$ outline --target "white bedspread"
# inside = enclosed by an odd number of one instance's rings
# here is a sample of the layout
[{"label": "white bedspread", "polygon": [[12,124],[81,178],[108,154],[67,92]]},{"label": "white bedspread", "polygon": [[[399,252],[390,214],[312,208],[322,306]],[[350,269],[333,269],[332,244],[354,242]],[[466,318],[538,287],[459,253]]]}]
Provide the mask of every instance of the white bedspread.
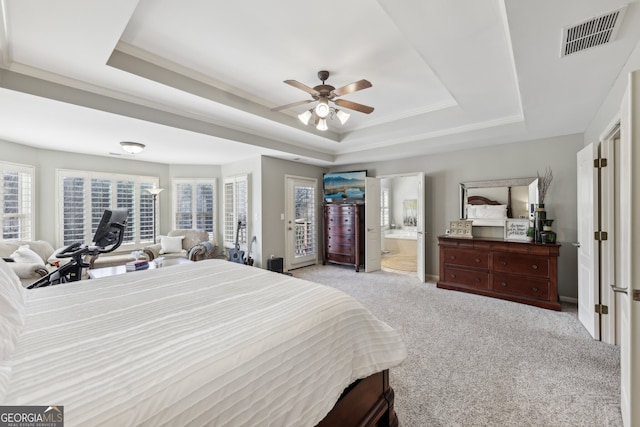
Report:
[{"label": "white bedspread", "polygon": [[29,291],[24,328],[12,357],[14,364],[8,392],[3,405],[64,405],[66,426],[110,425],[115,426],[137,425],[292,426],[313,426],[327,414],[345,387],[355,380],[397,365],[405,358],[406,349],[398,333],[372,315],[352,298],[334,289],[287,276],[220,260],[210,260],[182,266],[169,267],[95,280],[89,280]]}]

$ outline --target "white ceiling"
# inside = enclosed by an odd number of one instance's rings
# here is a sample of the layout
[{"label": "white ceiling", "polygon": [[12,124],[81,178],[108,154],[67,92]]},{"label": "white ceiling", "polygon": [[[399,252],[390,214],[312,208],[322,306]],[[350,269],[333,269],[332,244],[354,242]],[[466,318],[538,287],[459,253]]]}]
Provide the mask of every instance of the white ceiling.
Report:
[{"label": "white ceiling", "polygon": [[[148,147],[134,159],[173,164],[223,164],[262,154],[320,165],[332,165],[397,158],[584,132],[640,39],[640,8],[636,0],[404,0],[328,0],[318,3],[283,0],[272,1],[170,0],[1,0],[0,41],[0,139],[33,146],[98,155],[128,157],[119,148],[119,141],[139,141]],[[326,133],[300,124],[295,116],[314,103],[273,113],[270,108],[310,98],[306,93],[282,82],[291,78],[312,87],[320,83],[316,72],[325,69],[332,73],[326,83],[338,87],[367,78],[374,86],[341,98],[376,107],[370,116],[354,111],[346,126],[333,119]],[[616,9],[629,3],[615,42],[561,58],[562,29]]]}]

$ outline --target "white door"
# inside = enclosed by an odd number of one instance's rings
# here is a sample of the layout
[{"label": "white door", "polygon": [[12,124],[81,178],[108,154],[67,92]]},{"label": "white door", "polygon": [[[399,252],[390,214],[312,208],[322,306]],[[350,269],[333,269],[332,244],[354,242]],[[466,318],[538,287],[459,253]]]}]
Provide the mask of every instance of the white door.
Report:
[{"label": "white door", "polygon": [[426,222],[425,207],[424,173],[421,172],[417,174],[418,187],[417,204],[417,272],[417,276],[421,282],[425,282],[425,267],[426,245],[427,238],[426,237],[425,226]]},{"label": "white door", "polygon": [[380,205],[380,179],[371,177],[367,177],[365,183],[365,191],[366,199],[365,206],[365,272],[369,272],[376,271],[381,269],[381,252]]},{"label": "white door", "polygon": [[286,203],[285,216],[285,269],[288,270],[318,263],[317,262],[317,225],[318,221],[317,214],[317,180],[308,178],[285,176]]},{"label": "white door", "polygon": [[618,259],[616,255],[619,235],[619,230],[617,226],[620,222],[619,195],[619,173],[617,166],[619,151],[619,126],[617,125],[609,137],[603,139],[600,148],[600,156],[607,162],[605,167],[600,168],[600,229],[607,232],[607,239],[600,242],[601,269],[600,274],[600,303],[608,308],[608,314],[600,317],[600,332],[601,340],[609,344],[619,344],[619,339],[616,339],[616,320],[618,316],[616,302],[616,297],[610,285],[618,283],[616,264]]},{"label": "white door", "polygon": [[621,368],[621,411],[625,427],[640,427],[640,266],[637,262],[640,258],[640,106],[640,70],[630,74],[629,83],[621,108],[621,131],[619,165],[620,177],[620,215],[621,220],[619,241],[620,255],[620,271],[618,287],[624,289],[626,293],[619,293],[619,301]]},{"label": "white door", "polygon": [[577,153],[577,222],[578,244],[578,318],[594,339],[600,339],[600,331],[599,316],[596,315],[595,306],[600,303],[598,295],[598,255],[594,237],[598,215],[598,207],[596,202],[597,180],[597,175],[593,160],[597,157],[597,149],[593,142]]}]

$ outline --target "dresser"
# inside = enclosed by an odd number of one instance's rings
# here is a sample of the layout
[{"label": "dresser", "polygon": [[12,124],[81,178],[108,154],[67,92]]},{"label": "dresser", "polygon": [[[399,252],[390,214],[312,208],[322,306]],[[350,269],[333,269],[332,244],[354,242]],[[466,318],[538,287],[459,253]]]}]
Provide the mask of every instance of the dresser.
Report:
[{"label": "dresser", "polygon": [[357,273],[364,262],[364,204],[324,204],[324,253],[323,264],[332,263],[354,266]]},{"label": "dresser", "polygon": [[554,244],[536,244],[528,242],[517,242],[500,239],[480,238],[465,239],[442,236],[438,238],[439,248],[440,279],[437,283],[437,287],[499,298],[556,310],[560,310],[557,287],[557,261],[560,245]]}]

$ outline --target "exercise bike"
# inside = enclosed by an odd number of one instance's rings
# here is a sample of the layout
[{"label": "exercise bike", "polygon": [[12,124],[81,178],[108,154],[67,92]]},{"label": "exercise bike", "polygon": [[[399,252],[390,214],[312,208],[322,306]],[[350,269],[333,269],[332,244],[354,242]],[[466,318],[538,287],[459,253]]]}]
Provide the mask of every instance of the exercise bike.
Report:
[{"label": "exercise bike", "polygon": [[128,209],[116,209],[114,210],[105,210],[94,236],[93,241],[96,245],[87,245],[80,242],[73,243],[54,254],[58,258],[72,258],[69,262],[61,266],[28,286],[27,289],[32,289],[54,285],[81,280],[83,268],[87,268],[91,265],[83,260],[86,255],[95,256],[116,250],[122,243],[128,215]]}]

